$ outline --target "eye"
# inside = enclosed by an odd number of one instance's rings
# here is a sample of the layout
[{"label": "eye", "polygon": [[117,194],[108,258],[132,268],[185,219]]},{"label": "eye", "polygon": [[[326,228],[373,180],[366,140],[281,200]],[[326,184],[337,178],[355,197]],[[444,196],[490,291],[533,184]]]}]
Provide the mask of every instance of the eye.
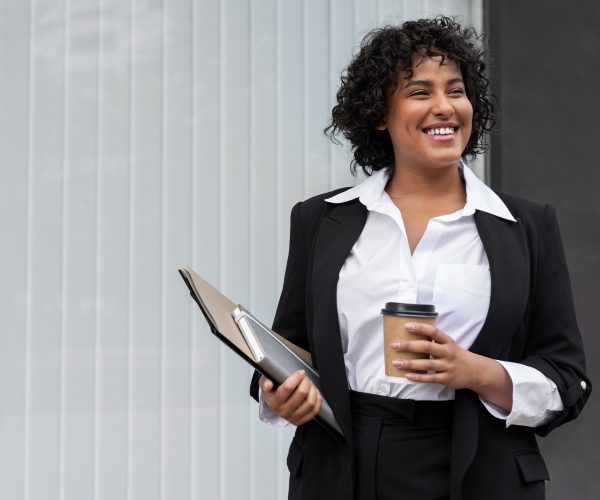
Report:
[{"label": "eye", "polygon": [[454,88],[449,91],[449,94],[454,95],[464,95],[465,93],[465,89],[460,87],[456,87],[458,88]]},{"label": "eye", "polygon": [[416,96],[417,97],[422,96],[426,96],[428,95],[428,91],[422,89],[420,90],[416,90],[410,93],[409,96],[410,97]]}]

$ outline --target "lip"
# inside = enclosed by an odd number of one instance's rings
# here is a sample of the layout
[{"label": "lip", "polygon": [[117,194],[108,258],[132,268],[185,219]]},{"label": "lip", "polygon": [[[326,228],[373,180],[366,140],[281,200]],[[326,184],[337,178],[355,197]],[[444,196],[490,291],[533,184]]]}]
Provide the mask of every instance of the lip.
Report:
[{"label": "lip", "polygon": [[427,138],[433,141],[440,142],[444,142],[453,141],[457,136],[456,131],[455,133],[447,135],[431,135],[425,134]]},{"label": "lip", "polygon": [[[457,136],[458,129],[460,128],[458,123],[452,122],[446,121],[448,122],[437,122],[430,124],[426,126],[421,129],[428,139],[438,142],[442,142],[453,141]],[[437,128],[453,128],[455,133],[444,135],[434,135],[427,134],[427,130],[436,129]]]},{"label": "lip", "polygon": [[455,122],[452,122],[448,121],[446,122],[436,122],[428,125],[422,128],[421,130],[426,133],[427,131],[428,130],[438,128],[452,128],[457,129],[459,128],[459,124]]}]

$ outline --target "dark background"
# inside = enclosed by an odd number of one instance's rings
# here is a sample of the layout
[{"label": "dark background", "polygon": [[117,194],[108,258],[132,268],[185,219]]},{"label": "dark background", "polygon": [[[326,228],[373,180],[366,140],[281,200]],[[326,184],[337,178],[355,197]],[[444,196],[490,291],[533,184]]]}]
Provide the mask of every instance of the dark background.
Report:
[{"label": "dark background", "polygon": [[600,313],[600,0],[568,1],[564,0],[492,1],[486,2],[486,17],[490,58],[492,91],[498,98],[498,131],[493,135],[490,157],[491,184],[495,190],[554,205],[557,211],[569,266],[579,322],[587,355],[588,373],[595,385],[595,390],[580,418],[557,429],[547,437],[539,440],[551,477],[546,489],[548,500],[591,500],[600,498],[600,368],[600,338],[597,327]]}]

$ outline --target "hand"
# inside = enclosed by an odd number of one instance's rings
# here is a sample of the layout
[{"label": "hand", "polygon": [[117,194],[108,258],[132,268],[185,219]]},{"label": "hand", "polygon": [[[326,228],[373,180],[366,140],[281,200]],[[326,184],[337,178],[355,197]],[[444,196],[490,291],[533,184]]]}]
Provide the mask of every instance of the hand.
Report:
[{"label": "hand", "polygon": [[431,355],[431,359],[405,360],[394,360],[393,364],[403,370],[432,371],[436,373],[407,373],[406,378],[411,381],[429,383],[439,383],[453,389],[467,388],[472,390],[484,399],[510,412],[512,408],[512,380],[507,372],[500,363],[493,359],[473,353],[461,347],[450,337],[434,326],[420,323],[408,323],[404,326],[408,331],[422,335],[432,340],[425,340],[398,342],[391,343],[391,347],[398,352],[419,352]]},{"label": "hand", "polygon": [[275,391],[273,382],[262,375],[259,380],[259,385],[262,392],[262,398],[268,406],[280,416],[296,426],[301,425],[313,419],[318,413],[322,405],[323,399],[318,390],[311,380],[306,375],[302,370],[290,375]]},{"label": "hand", "polygon": [[449,336],[434,326],[421,323],[408,323],[404,326],[409,332],[418,334],[427,337],[432,340],[420,340],[393,342],[391,348],[398,352],[410,352],[425,353],[431,355],[431,359],[405,360],[394,360],[393,365],[405,371],[432,371],[436,373],[407,373],[406,378],[414,382],[438,383],[454,389],[465,388],[473,388],[477,385],[478,375],[477,355],[461,347]]}]

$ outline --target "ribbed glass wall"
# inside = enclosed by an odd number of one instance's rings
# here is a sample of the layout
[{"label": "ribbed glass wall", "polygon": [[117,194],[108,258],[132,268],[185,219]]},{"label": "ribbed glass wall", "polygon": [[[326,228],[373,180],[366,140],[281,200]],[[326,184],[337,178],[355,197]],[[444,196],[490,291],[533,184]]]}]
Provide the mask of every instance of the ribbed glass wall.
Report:
[{"label": "ribbed glass wall", "polygon": [[419,16],[445,13],[460,16],[467,22],[481,25],[481,1],[243,0],[0,0],[0,247],[0,498],[14,500],[215,500],[280,500],[287,495],[285,457],[292,430],[276,430],[257,421],[257,404],[247,395],[251,370],[221,346],[211,334],[176,271],[187,264],[267,323],[271,322],[282,280],[287,250],[289,211],[294,202],[316,193],[358,182],[348,174],[348,151],[330,144],[322,134],[342,70],[364,32],[373,27]]}]

